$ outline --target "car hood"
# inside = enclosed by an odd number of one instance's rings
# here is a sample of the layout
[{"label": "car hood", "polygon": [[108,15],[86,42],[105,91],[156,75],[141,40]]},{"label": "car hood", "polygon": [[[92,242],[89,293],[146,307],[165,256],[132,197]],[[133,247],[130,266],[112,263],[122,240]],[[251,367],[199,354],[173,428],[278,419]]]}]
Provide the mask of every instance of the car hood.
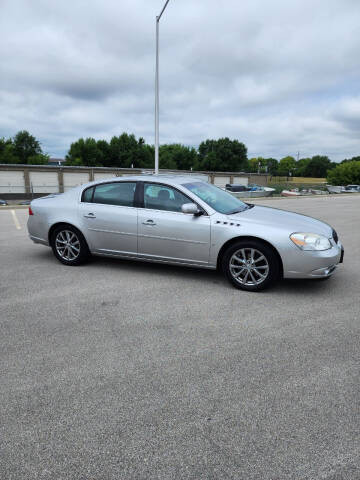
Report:
[{"label": "car hood", "polygon": [[303,215],[283,210],[256,205],[251,208],[240,213],[229,215],[229,219],[233,219],[242,222],[242,224],[246,223],[259,224],[263,226],[268,225],[272,227],[277,227],[286,230],[290,233],[297,232],[305,232],[321,234],[331,238],[332,236],[332,228],[327,224],[319,220]]}]

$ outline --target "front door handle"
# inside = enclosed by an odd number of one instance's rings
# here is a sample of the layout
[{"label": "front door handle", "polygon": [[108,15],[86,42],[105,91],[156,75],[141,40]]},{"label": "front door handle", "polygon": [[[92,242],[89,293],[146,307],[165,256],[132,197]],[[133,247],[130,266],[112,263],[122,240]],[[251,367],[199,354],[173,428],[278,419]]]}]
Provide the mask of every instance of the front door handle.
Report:
[{"label": "front door handle", "polygon": [[149,219],[147,220],[143,222],[141,222],[145,225],[152,226],[156,225],[156,224],[153,220]]},{"label": "front door handle", "polygon": [[85,214],[84,217],[87,218],[96,218],[96,215],[93,213],[87,213],[89,214]]}]

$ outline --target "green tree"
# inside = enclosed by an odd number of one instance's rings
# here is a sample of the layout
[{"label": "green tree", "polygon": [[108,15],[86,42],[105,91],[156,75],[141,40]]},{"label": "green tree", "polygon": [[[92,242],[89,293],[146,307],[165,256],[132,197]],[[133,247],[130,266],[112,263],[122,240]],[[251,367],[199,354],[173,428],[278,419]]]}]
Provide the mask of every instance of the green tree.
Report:
[{"label": "green tree", "polygon": [[279,163],[276,159],[272,158],[255,157],[248,160],[247,170],[251,173],[267,173],[271,175],[276,175]]},{"label": "green tree", "polygon": [[206,170],[229,171],[239,171],[244,170],[247,166],[247,149],[245,145],[237,140],[231,140],[227,137],[216,140],[209,139],[199,145],[199,159],[197,169]]},{"label": "green tree", "polygon": [[166,169],[177,169],[177,166],[172,153],[171,149],[168,148],[168,145],[161,145],[159,148],[159,168]]},{"label": "green tree", "polygon": [[154,166],[154,148],[146,144],[144,139],[141,137],[137,140],[133,134],[124,133],[119,136],[113,136],[109,143],[105,140],[96,140],[92,138],[81,138],[72,144],[66,157],[66,165],[78,166],[82,165],[91,166],[99,166],[123,168],[129,168],[132,166],[135,168],[149,168]]},{"label": "green tree", "polygon": [[305,171],[307,167],[311,160],[311,158],[301,158],[303,159],[299,159],[296,163],[296,168],[295,172],[296,176],[303,177],[305,176]]},{"label": "green tree", "polygon": [[[161,168],[167,168],[183,170],[188,170],[196,168],[197,162],[197,153],[194,148],[185,146],[180,144],[166,144],[160,146],[159,152],[160,164]],[[166,157],[166,164],[171,166],[166,167],[162,167],[162,158],[165,159]]]},{"label": "green tree", "polygon": [[316,177],[321,178],[326,177],[328,171],[331,167],[331,160],[326,156],[315,155],[317,156],[313,156],[306,166],[304,170],[304,176],[309,177]]},{"label": "green tree", "polygon": [[295,159],[291,156],[287,156],[287,157],[282,158],[279,163],[278,170],[278,175],[281,176],[288,176],[293,173],[296,167],[296,163]]},{"label": "green tree", "polygon": [[49,155],[43,154],[36,154],[38,155],[31,156],[29,157],[27,162],[28,164],[37,165],[47,165],[49,161]]},{"label": "green tree", "polygon": [[266,159],[262,157],[258,157],[259,165],[259,173],[266,173],[267,169],[267,163]]},{"label": "green tree", "polygon": [[139,144],[139,148],[137,149],[135,162],[134,167],[141,168],[153,168],[154,166],[154,162],[155,150],[154,146],[150,145],[149,145],[144,142],[143,144]]},{"label": "green tree", "polygon": [[8,144],[8,143],[12,144],[12,143],[11,139],[6,140],[4,137],[1,137],[0,140],[0,157],[1,155],[5,149],[5,148]]},{"label": "green tree", "polygon": [[251,173],[257,173],[258,171],[259,165],[258,158],[254,157],[248,160],[247,168],[246,170]]},{"label": "green tree", "polygon": [[18,132],[13,139],[14,155],[19,158],[20,163],[26,164],[29,158],[38,155],[42,154],[42,150],[39,141],[27,131],[23,130]]},{"label": "green tree", "polygon": [[68,154],[66,156],[66,161],[72,163],[80,159],[82,165],[91,166],[102,166],[103,159],[103,155],[102,151],[98,148],[96,140],[93,138],[87,138],[85,139],[81,138],[75,142],[71,144]]},{"label": "green tree", "polygon": [[137,145],[137,147],[133,152],[132,159],[132,163],[135,168],[152,168],[154,165],[154,160],[155,150],[153,146],[146,144],[144,138],[139,138]]},{"label": "green tree", "polygon": [[101,157],[101,162],[103,166],[107,167],[111,167],[110,160],[110,148],[109,143],[105,140],[98,140],[96,144],[98,152],[99,152],[99,161]]},{"label": "green tree", "polygon": [[80,158],[74,158],[70,159],[66,159],[64,166],[84,166],[84,164]]},{"label": "green tree", "polygon": [[328,171],[327,180],[330,184],[335,185],[360,184],[360,161],[353,160],[355,161],[350,161],[339,164],[334,168]]},{"label": "green tree", "polygon": [[0,138],[0,163],[7,164],[16,164],[20,163],[20,159],[15,155],[14,151],[14,147],[13,143],[11,139]]},{"label": "green tree", "polygon": [[[342,160],[341,164],[342,163],[344,163],[354,161],[360,161],[360,156],[354,156],[356,157],[352,157],[351,159],[346,159]],[[336,163],[335,167],[337,165]]]},{"label": "green tree", "polygon": [[277,172],[279,164],[278,160],[270,157],[271,158],[268,158],[264,159],[266,163],[267,169],[267,173],[269,173],[271,175],[277,175]]},{"label": "green tree", "polygon": [[109,147],[109,159],[110,165],[120,168],[138,167],[142,167],[141,162],[146,161],[145,157],[148,153],[147,151],[141,152],[145,144],[144,140],[141,137],[138,141],[133,134],[128,134],[124,132],[119,136],[112,137]]}]

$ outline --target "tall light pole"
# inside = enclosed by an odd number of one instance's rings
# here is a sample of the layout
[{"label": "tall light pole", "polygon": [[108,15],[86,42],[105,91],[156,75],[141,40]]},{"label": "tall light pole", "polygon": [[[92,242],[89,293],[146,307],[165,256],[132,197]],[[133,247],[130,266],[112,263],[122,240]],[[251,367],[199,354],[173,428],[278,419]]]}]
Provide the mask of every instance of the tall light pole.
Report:
[{"label": "tall light pole", "polygon": [[159,16],[156,17],[156,62],[155,85],[155,174],[159,174],[159,25],[160,19],[170,0],[167,0],[164,6],[161,11]]}]

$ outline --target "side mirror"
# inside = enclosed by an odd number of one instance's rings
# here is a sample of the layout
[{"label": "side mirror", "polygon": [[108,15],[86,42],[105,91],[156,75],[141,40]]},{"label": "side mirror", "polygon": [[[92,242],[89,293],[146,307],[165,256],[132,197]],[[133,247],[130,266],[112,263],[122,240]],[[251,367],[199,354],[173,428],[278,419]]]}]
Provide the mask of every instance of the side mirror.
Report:
[{"label": "side mirror", "polygon": [[186,203],[188,204],[183,204],[181,207],[181,211],[186,214],[198,215],[201,214],[201,211],[200,211],[195,203]]}]

